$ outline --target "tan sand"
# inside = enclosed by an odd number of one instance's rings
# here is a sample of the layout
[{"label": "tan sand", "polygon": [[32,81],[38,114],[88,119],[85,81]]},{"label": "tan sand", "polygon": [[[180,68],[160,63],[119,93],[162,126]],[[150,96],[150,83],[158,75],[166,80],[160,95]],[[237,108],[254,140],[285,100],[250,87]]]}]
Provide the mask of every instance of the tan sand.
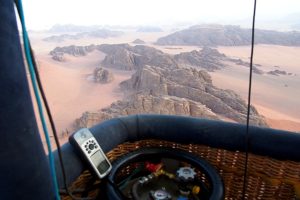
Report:
[{"label": "tan sand", "polygon": [[[89,79],[95,67],[100,66],[99,64],[104,57],[103,53],[95,51],[84,57],[75,57],[67,56],[68,61],[63,63],[52,60],[50,56],[47,55],[39,56],[38,61],[39,69],[44,88],[52,113],[56,125],[57,131],[60,135],[64,131],[68,130],[69,132],[73,132],[74,130],[73,124],[75,119],[81,116],[84,111],[95,111],[108,106],[113,102],[122,99],[123,94],[120,90],[119,83],[130,78],[130,77],[133,72],[128,72],[119,70],[109,69],[108,70],[112,71],[114,75],[114,79],[111,83],[105,84],[96,83]],[[61,138],[61,143],[65,142],[67,138]],[[53,145],[54,147],[53,138],[51,138]],[[50,130],[50,126],[48,122],[48,127]],[[39,129],[41,126],[39,122]]]},{"label": "tan sand", "polygon": [[274,119],[266,118],[266,120],[269,126],[276,129],[280,129],[289,131],[296,132],[300,133],[300,123],[294,122],[295,121],[283,120],[278,120]]},{"label": "tan sand", "polygon": [[298,118],[292,118],[291,116],[275,111],[277,110],[270,109],[267,107],[262,106],[258,104],[255,104],[256,109],[263,115],[266,116],[266,120],[269,126],[276,129],[281,129],[285,130],[292,131],[300,132],[300,122]]},{"label": "tan sand", "polygon": [[81,116],[82,113],[86,111],[94,111],[108,106],[113,102],[122,98],[122,94],[119,90],[119,83],[127,79],[131,76],[131,72],[125,72],[116,70],[112,70],[115,78],[113,82],[106,84],[100,84],[88,80],[88,76],[92,73],[94,68],[98,66],[104,54],[95,51],[87,56],[78,58],[74,58],[68,57],[68,62],[64,63],[59,63],[50,59],[52,58],[44,58],[43,61],[39,60],[40,68],[40,73],[43,80],[44,87],[51,107],[58,130],[60,132],[65,129],[73,130],[72,125],[75,119]]},{"label": "tan sand", "polygon": [[[258,68],[267,71],[278,69],[293,73],[291,76],[284,76],[260,75],[254,74],[253,78],[252,103],[262,115],[266,117],[268,122],[271,127],[281,129],[295,131],[300,131],[300,121],[300,77],[300,47],[289,47],[269,45],[257,45],[255,48],[255,63],[263,65]],[[245,67],[236,65],[211,73],[213,80],[213,84],[221,88],[234,90],[246,100],[247,96],[249,69]],[[238,58],[241,58],[246,61],[249,60],[249,47],[220,47],[219,50],[227,55]],[[281,122],[279,123],[275,123],[276,120]]]},{"label": "tan sand", "polygon": [[195,50],[199,51],[200,50],[202,49],[198,46],[187,46],[183,45],[175,46],[171,46],[165,45],[167,46],[161,46],[153,44],[148,45],[151,46],[164,52],[165,53],[171,54],[173,55],[178,54],[184,52],[189,52]]}]

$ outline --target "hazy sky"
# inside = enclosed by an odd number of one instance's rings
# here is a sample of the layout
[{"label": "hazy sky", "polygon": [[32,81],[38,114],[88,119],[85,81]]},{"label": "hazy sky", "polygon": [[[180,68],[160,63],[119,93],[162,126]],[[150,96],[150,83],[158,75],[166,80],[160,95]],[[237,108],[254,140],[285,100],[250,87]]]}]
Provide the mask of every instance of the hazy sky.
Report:
[{"label": "hazy sky", "polygon": [[[198,23],[203,22],[227,22],[251,19],[253,7],[253,0],[108,0],[104,1],[98,0],[23,0],[24,9],[27,25],[29,29],[43,29],[48,28],[55,24],[101,25],[160,25],[184,22]],[[267,19],[277,19],[292,13],[300,13],[300,0],[257,0],[257,16],[258,20]]]}]

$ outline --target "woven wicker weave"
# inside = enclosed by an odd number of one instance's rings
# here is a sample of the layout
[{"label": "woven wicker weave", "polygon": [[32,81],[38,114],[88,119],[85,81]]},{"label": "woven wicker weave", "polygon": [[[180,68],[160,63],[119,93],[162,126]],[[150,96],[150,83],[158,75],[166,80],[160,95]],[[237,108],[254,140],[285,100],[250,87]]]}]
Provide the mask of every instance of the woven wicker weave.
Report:
[{"label": "woven wicker weave", "polygon": [[[247,180],[246,197],[248,199],[264,199],[268,200],[281,199],[296,199],[300,198],[300,163],[289,161],[281,161],[266,157],[249,154],[248,176]],[[181,149],[193,153],[193,154],[205,159],[217,169],[223,179],[225,188],[225,199],[241,199],[242,193],[245,156],[244,152],[237,152],[224,150],[201,145],[183,145],[165,141],[149,140],[140,141],[131,143],[125,143],[120,145],[108,153],[108,158],[112,161],[125,154],[141,147],[168,147]],[[84,188],[91,178],[90,172],[86,171],[73,183],[72,188]],[[95,190],[89,193],[90,197],[96,196],[99,191]],[[62,200],[67,200],[71,197],[66,196],[62,196]]]}]

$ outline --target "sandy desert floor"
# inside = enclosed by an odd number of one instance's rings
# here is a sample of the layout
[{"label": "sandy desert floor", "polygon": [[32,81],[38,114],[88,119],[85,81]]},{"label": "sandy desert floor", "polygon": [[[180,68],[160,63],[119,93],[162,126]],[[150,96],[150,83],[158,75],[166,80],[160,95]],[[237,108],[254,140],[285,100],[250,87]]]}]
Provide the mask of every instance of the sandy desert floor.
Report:
[{"label": "sandy desert floor", "polygon": [[[260,114],[264,116],[269,126],[273,128],[300,132],[300,63],[300,47],[293,47],[270,45],[256,45],[255,48],[254,59],[254,63],[261,65],[260,69],[266,72],[273,70],[283,70],[294,75],[276,76],[266,74],[262,75],[253,74],[252,98],[251,99],[252,103],[256,108]],[[234,65],[231,62],[230,66],[218,71],[210,73],[212,77],[214,85],[220,88],[233,90],[247,100],[248,90],[249,70],[250,69],[242,66]],[[219,51],[227,56],[249,62],[250,46],[244,46],[240,47],[218,47]],[[177,54],[181,52],[185,52],[195,50],[199,50],[202,48],[195,46],[161,46],[151,45],[169,54]]]},{"label": "sandy desert floor", "polygon": [[[38,62],[39,70],[43,85],[55,123],[57,131],[61,136],[62,131],[72,133],[74,130],[74,120],[82,115],[83,112],[90,111],[95,111],[108,106],[113,102],[123,98],[123,94],[120,90],[119,85],[122,81],[129,79],[133,72],[128,72],[119,70],[109,69],[114,75],[114,80],[107,84],[103,84],[95,83],[91,78],[94,69],[100,66],[100,62],[104,57],[103,53],[95,51],[84,57],[79,57],[75,58],[70,56],[67,57],[67,62],[63,63],[57,62],[51,59],[51,57],[47,55],[38,55]],[[67,138],[62,136],[61,143],[65,142]],[[53,137],[51,139],[54,147]],[[41,125],[38,126],[41,130]]]},{"label": "sandy desert floor", "polygon": [[[258,68],[264,71],[277,70],[283,70],[289,73],[293,73],[293,75],[279,76],[268,75],[268,74],[261,75],[253,74],[252,104],[258,109],[259,113],[265,116],[269,125],[274,128],[300,132],[300,68],[300,47],[290,47],[270,45],[256,45],[254,56],[254,63],[262,65],[262,66]],[[249,69],[238,66],[231,66],[219,71],[212,73],[213,81],[216,86],[226,89],[231,89],[235,91],[245,99],[247,96]],[[249,59],[250,51],[250,47],[219,47],[219,51],[229,56],[243,59],[245,61]]]},{"label": "sandy desert floor", "polygon": [[119,83],[127,79],[131,76],[131,72],[127,72],[109,69],[114,73],[114,81],[107,84],[102,84],[96,83],[88,78],[96,67],[100,66],[99,62],[103,56],[100,52],[95,51],[87,56],[78,58],[67,57],[68,61],[62,64],[54,61],[48,57],[39,60],[40,69],[40,73],[43,80],[43,84],[53,111],[58,130],[62,130],[67,129],[72,130],[72,125],[74,121],[74,117],[79,117],[84,111],[94,111],[104,107],[108,106],[113,102],[122,98],[122,94],[119,90]]},{"label": "sandy desert floor", "polygon": [[[152,46],[170,54],[175,54],[186,51],[199,50],[200,48],[196,46],[158,46],[153,44],[156,39],[169,33],[158,33],[154,34],[146,33],[129,33],[117,38],[97,39],[71,40],[59,43],[55,43],[45,42],[41,40],[46,35],[34,32],[32,42],[36,55],[42,80],[56,124],[59,133],[67,130],[73,132],[73,123],[76,118],[80,117],[83,112],[88,111],[95,111],[108,106],[113,102],[117,100],[122,99],[123,95],[119,87],[119,83],[130,78],[133,72],[126,72],[118,70],[108,69],[113,72],[115,77],[114,81],[108,84],[98,84],[91,81],[88,78],[96,67],[100,66],[100,62],[104,58],[104,54],[96,51],[91,53],[84,57],[75,57],[67,56],[67,62],[58,62],[51,59],[49,52],[57,46],[76,45],[82,45],[111,43],[131,43],[135,39],[139,38],[145,41],[147,45]],[[260,69],[267,71],[278,69],[293,73],[291,76],[254,75],[253,80],[253,86],[252,103],[262,115],[266,117],[268,124],[273,128],[295,131],[300,131],[300,55],[300,48],[269,45],[256,45],[254,54],[255,58],[254,62],[261,65]],[[248,79],[249,69],[246,67],[232,65],[221,70],[210,73],[213,79],[213,84],[220,88],[233,90],[247,100]],[[249,45],[244,47],[219,47],[218,50],[228,56],[249,61],[250,49]]]}]

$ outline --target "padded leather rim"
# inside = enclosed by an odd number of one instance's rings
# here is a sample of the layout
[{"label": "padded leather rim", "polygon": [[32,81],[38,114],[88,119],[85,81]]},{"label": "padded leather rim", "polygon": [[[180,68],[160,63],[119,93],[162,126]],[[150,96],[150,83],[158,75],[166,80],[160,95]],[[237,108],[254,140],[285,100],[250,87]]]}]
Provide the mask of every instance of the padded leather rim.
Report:
[{"label": "padded leather rim", "polygon": [[[224,190],[223,183],[220,176],[213,166],[212,166],[206,161],[188,152],[176,149],[166,148],[143,148],[136,151],[130,153],[123,156],[117,160],[112,164],[113,166],[111,171],[108,177],[110,183],[114,183],[114,178],[117,172],[123,167],[131,163],[147,159],[148,158],[152,158],[157,157],[158,153],[162,157],[166,157],[180,160],[185,161],[193,165],[203,172],[211,183],[212,191],[211,195],[209,199],[212,200],[217,200],[224,199]],[[108,199],[113,200],[123,200],[122,195],[116,190],[112,184],[107,183],[107,191]]]}]

